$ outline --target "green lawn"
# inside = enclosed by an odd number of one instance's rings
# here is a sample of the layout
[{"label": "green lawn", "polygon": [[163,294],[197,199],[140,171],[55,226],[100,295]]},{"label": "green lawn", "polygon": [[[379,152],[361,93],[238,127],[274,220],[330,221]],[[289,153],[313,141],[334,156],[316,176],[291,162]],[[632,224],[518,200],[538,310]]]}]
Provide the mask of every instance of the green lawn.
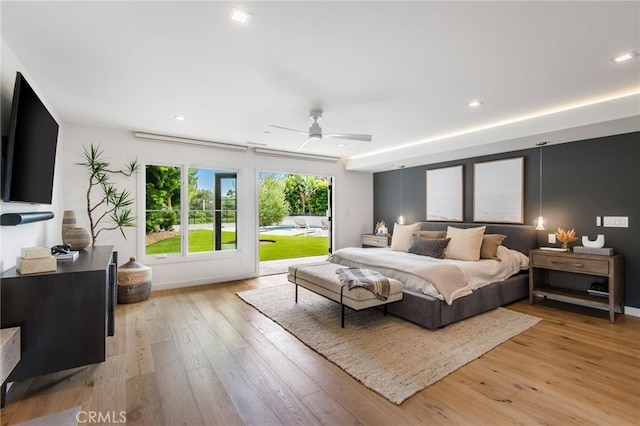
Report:
[{"label": "green lawn", "polygon": [[312,256],[328,255],[328,237],[294,236],[264,235],[260,234],[260,240],[272,240],[276,243],[260,243],[259,247],[260,255],[260,261],[276,260]]},{"label": "green lawn", "polygon": [[[327,255],[328,247],[327,237],[295,236],[263,235],[261,234],[259,239],[275,241],[274,243],[261,243],[259,247],[260,255],[260,261],[274,260],[292,258],[312,256]],[[214,246],[213,235],[213,231],[209,230],[196,230],[189,233],[189,253],[212,251]],[[180,236],[175,236],[147,246],[146,251],[147,254],[159,254],[180,253]],[[222,237],[223,239],[222,244],[233,242],[236,236],[234,232],[228,232],[222,231]]]},{"label": "green lawn", "polygon": [[[213,251],[214,246],[213,230],[211,230],[202,229],[189,232],[189,253]],[[170,237],[150,245],[146,246],[146,254],[159,254],[180,253],[180,236]],[[234,242],[236,236],[234,232],[222,231],[222,245]]]}]

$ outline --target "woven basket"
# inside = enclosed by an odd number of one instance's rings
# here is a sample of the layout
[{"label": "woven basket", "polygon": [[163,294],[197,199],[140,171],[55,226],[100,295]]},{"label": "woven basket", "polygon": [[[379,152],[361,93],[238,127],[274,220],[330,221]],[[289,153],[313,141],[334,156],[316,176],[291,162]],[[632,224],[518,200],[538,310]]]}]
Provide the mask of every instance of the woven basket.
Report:
[{"label": "woven basket", "polygon": [[135,257],[131,257],[129,262],[118,268],[118,303],[123,304],[140,302],[139,301],[148,299],[152,283],[151,280],[151,268],[136,261]]}]

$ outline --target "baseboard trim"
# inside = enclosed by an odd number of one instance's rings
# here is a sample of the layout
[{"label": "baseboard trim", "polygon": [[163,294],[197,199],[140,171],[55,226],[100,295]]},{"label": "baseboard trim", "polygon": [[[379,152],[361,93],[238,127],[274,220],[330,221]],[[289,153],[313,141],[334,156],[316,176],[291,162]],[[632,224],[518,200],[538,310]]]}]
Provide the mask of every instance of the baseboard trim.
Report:
[{"label": "baseboard trim", "polygon": [[214,284],[225,282],[241,280],[254,278],[260,276],[256,273],[252,273],[250,274],[235,275],[220,277],[216,277],[214,280],[210,279],[203,279],[188,281],[171,282],[167,283],[157,284],[152,284],[151,291],[155,291],[166,290],[197,286],[201,285]]},{"label": "baseboard trim", "polygon": [[625,306],[624,311],[626,316],[627,315],[636,317],[640,317],[640,308]]}]

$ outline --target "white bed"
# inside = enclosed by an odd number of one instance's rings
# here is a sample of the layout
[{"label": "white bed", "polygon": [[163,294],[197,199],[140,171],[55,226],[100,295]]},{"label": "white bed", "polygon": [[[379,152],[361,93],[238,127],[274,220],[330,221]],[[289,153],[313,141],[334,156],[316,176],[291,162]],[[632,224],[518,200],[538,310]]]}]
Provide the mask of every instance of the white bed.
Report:
[{"label": "white bed", "polygon": [[466,278],[468,286],[455,294],[451,300],[447,300],[448,305],[453,300],[470,294],[475,290],[492,283],[503,281],[515,274],[528,267],[528,257],[518,251],[499,246],[497,254],[501,261],[490,259],[482,259],[478,261],[468,261],[445,259],[438,259],[405,252],[395,251],[388,248],[346,248],[338,250],[330,256],[328,261],[349,267],[368,268],[377,270],[387,277],[396,279],[404,283],[404,288],[420,292],[442,300],[446,299],[438,290],[430,278],[429,271],[436,265],[448,264],[457,266]]}]

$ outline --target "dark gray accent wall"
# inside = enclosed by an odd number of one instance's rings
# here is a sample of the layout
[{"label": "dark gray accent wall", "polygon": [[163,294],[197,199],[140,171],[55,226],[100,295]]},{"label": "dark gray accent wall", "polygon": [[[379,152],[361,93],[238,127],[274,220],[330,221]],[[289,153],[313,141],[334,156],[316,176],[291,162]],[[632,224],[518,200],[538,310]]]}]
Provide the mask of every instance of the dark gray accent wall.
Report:
[{"label": "dark gray accent wall", "polygon": [[[597,234],[605,234],[606,247],[613,247],[617,253],[625,254],[625,305],[640,308],[640,132],[625,134],[543,147],[543,178],[542,211],[548,222],[547,231],[538,231],[538,245],[547,245],[547,235],[554,232],[558,227],[575,230],[580,239],[573,244],[580,245],[581,236],[588,235],[593,239]],[[478,162],[524,156],[524,202],[525,224],[531,224],[539,213],[539,148],[533,147],[529,149],[384,172],[374,173],[374,217],[376,221],[384,220],[391,231],[401,209],[408,224],[426,219],[426,170],[464,164],[464,222],[473,221],[473,164]],[[629,216],[629,228],[596,227],[596,216]]]}]

